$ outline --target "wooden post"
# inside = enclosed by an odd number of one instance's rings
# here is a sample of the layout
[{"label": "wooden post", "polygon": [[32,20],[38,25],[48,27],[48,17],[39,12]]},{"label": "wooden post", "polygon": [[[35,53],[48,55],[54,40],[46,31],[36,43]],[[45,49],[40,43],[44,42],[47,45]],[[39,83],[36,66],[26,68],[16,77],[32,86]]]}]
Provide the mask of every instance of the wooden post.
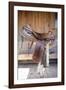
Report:
[{"label": "wooden post", "polygon": [[49,41],[46,46],[46,66],[49,66]]}]

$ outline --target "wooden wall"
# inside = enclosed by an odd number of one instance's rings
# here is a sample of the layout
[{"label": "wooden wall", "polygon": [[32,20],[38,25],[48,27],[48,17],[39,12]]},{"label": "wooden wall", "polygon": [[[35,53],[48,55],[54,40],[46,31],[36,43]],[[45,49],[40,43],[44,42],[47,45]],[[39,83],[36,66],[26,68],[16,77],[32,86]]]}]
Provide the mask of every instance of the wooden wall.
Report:
[{"label": "wooden wall", "polygon": [[20,31],[22,27],[27,24],[30,24],[33,30],[40,33],[46,33],[50,30],[53,30],[55,27],[55,18],[56,20],[55,16],[56,14],[55,13],[47,12],[38,12],[32,11],[34,12],[30,11],[19,11],[18,14],[18,26]]}]

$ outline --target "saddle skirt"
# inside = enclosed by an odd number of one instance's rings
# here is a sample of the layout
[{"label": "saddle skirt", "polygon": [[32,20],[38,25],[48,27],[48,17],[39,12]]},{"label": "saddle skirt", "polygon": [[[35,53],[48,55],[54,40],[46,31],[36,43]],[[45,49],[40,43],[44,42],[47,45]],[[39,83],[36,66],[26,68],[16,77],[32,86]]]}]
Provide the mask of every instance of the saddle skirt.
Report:
[{"label": "saddle skirt", "polygon": [[44,50],[44,42],[42,41],[36,41],[35,49],[34,50],[32,58],[33,62],[37,63],[41,61],[42,59],[43,54]]}]

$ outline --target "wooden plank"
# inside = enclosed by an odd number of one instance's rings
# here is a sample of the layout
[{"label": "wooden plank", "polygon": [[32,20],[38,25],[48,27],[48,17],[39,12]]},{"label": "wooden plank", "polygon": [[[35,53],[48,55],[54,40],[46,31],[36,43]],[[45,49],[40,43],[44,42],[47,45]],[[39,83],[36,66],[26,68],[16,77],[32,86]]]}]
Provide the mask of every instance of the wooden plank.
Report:
[{"label": "wooden plank", "polygon": [[22,54],[17,56],[17,60],[32,60],[32,54]]}]

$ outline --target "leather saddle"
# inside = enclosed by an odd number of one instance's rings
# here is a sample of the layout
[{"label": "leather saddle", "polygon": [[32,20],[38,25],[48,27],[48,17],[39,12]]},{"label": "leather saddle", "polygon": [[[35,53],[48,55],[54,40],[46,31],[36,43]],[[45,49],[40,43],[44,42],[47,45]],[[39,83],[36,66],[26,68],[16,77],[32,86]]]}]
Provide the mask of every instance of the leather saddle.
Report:
[{"label": "leather saddle", "polygon": [[[54,40],[54,36],[52,36],[53,32],[49,31],[48,33],[40,33],[34,31],[34,29],[33,31],[29,25],[25,25],[22,29],[22,32],[25,37],[29,36],[27,37],[31,36],[38,40],[44,40],[49,41],[50,40]],[[51,35],[48,34],[51,33]]]}]

